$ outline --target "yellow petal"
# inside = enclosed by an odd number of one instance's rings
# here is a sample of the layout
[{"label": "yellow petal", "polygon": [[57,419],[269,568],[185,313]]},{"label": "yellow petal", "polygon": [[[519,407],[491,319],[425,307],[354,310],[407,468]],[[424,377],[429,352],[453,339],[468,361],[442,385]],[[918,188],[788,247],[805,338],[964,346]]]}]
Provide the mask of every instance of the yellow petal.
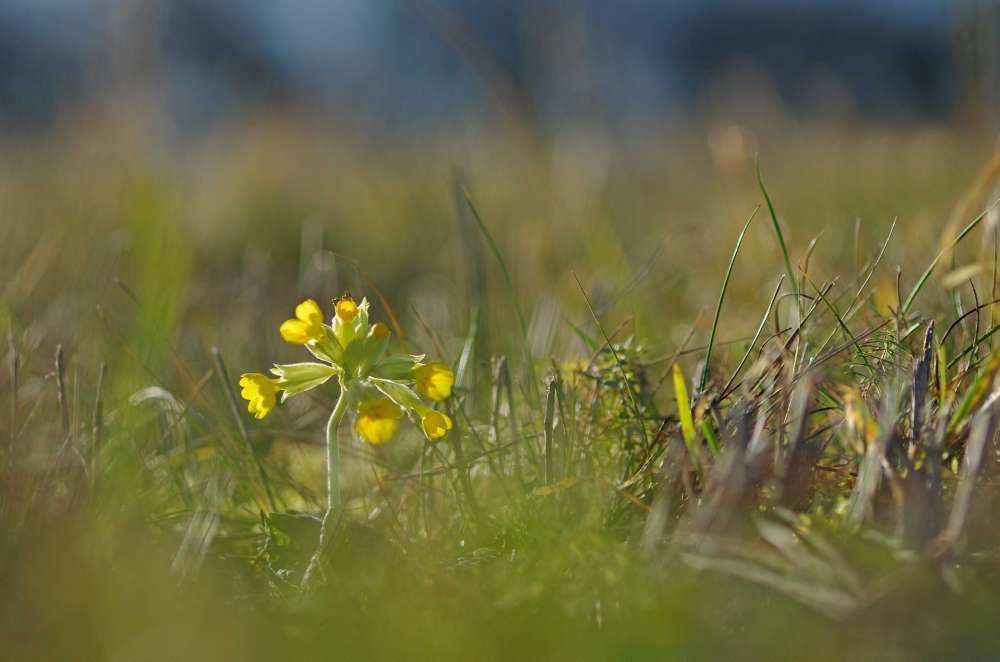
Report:
[{"label": "yellow petal", "polygon": [[323,321],[322,312],[317,303],[310,299],[296,306],[296,318],[285,321],[280,328],[280,332],[285,341],[291,344],[301,345],[313,340],[322,340],[325,336],[325,331],[322,325]]},{"label": "yellow petal", "polygon": [[396,404],[385,398],[362,402],[358,408],[358,414],[355,429],[359,436],[365,441],[372,444],[379,444],[387,442],[392,438],[398,429],[402,412]]},{"label": "yellow petal", "polygon": [[323,321],[323,314],[318,304],[313,300],[309,299],[300,304],[296,308],[295,313],[297,318],[311,326],[320,326]]},{"label": "yellow petal", "polygon": [[382,339],[387,337],[391,334],[388,328],[384,323],[379,322],[373,325],[371,334],[374,338],[378,339]]},{"label": "yellow petal", "polygon": [[259,373],[249,373],[241,376],[240,384],[243,388],[242,396],[249,401],[248,410],[258,419],[264,418],[274,407],[276,403],[276,394],[281,389],[277,385],[277,381]]},{"label": "yellow petal", "polygon": [[416,367],[411,371],[411,375],[415,381],[418,388],[423,394],[435,401],[440,401],[449,397],[455,381],[452,371],[439,362],[434,361]]},{"label": "yellow petal", "polygon": [[358,313],[358,307],[356,302],[351,299],[349,293],[342,298],[337,299],[335,303],[336,307],[336,314],[342,321],[349,322],[355,319]]},{"label": "yellow petal", "polygon": [[449,417],[443,413],[428,409],[422,414],[421,426],[428,440],[433,441],[442,437],[453,427],[453,423]]},{"label": "yellow petal", "polygon": [[304,344],[311,339],[308,333],[309,327],[307,323],[297,319],[284,321],[280,328],[280,332],[284,340],[291,344]]}]

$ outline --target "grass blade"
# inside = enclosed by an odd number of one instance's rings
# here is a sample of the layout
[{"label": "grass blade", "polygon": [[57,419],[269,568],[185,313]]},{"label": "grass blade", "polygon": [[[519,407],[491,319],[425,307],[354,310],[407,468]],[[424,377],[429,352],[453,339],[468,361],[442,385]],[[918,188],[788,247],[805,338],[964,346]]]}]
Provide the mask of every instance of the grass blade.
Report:
[{"label": "grass blade", "polygon": [[702,430],[710,450],[715,458],[719,459],[720,449],[718,439],[710,421],[707,417],[702,420]]},{"label": "grass blade", "polygon": [[948,425],[948,435],[951,436],[972,412],[975,407],[981,402],[988,392],[1000,367],[1000,348],[991,354],[986,368],[982,375],[975,381],[966,394]]},{"label": "grass blade", "polygon": [[925,271],[914,287],[900,311],[901,317],[905,317],[917,296],[927,281],[941,259],[948,253],[978,225],[992,208],[996,206],[996,203],[981,214],[974,220],[943,250],[938,254]]},{"label": "grass blade", "polygon": [[223,382],[225,391],[234,416],[249,453],[256,465],[272,511],[276,511],[277,509],[270,485],[270,481],[262,464],[252,444],[248,430],[244,422],[231,385],[219,349],[213,346],[212,351],[220,378]]},{"label": "grass blade", "polygon": [[553,485],[555,481],[554,470],[554,417],[556,385],[556,380],[554,379],[549,383],[546,399],[543,424],[544,439],[545,485]]},{"label": "grass blade", "polygon": [[727,270],[725,278],[721,289],[713,323],[710,333],[706,353],[705,364],[701,372],[701,376],[699,382],[699,390],[704,391],[710,371],[712,351],[722,307],[735,262],[747,229],[758,211],[759,207],[754,210],[740,234],[733,254]]},{"label": "grass blade", "polygon": [[540,396],[538,392],[538,386],[535,374],[534,364],[530,349],[526,327],[517,296],[511,279],[505,263],[500,252],[473,203],[469,192],[465,191],[466,200],[480,229],[499,264],[509,292],[513,302],[525,353],[531,386],[529,390],[536,404],[540,402]]},{"label": "grass blade", "polygon": [[701,470],[695,440],[694,426],[691,411],[690,401],[683,373],[679,365],[675,363],[672,370],[673,380],[682,435],[693,465],[697,473],[701,476]]},{"label": "grass blade", "polygon": [[7,337],[10,362],[9,369],[10,389],[11,399],[10,403],[11,409],[10,428],[10,444],[7,461],[13,467],[14,455],[18,434],[18,416],[19,412],[18,397],[18,381],[19,363],[18,350],[14,335],[12,318],[8,318]]},{"label": "grass blade", "polygon": [[96,391],[95,401],[92,419],[92,431],[90,448],[91,462],[91,474],[94,487],[96,488],[97,480],[97,476],[100,466],[99,458],[101,445],[101,435],[103,423],[103,402],[102,398],[108,371],[108,363],[102,362],[100,368]]},{"label": "grass blade", "polygon": [[876,375],[877,373],[868,360],[857,339],[850,331],[846,324],[820,288],[803,272],[804,277],[813,287],[822,301],[835,318],[848,341],[853,344],[857,351],[859,356],[869,370],[872,376]]},{"label": "grass blade", "polygon": [[392,309],[381,291],[370,276],[353,260],[337,253],[330,252],[335,258],[344,260],[358,271],[371,287],[387,312],[394,329],[398,336],[404,352],[408,352],[404,334]]},{"label": "grass blade", "polygon": [[64,439],[68,438],[70,434],[69,404],[67,399],[65,355],[61,344],[57,345],[55,361],[58,402],[60,414],[61,427]]},{"label": "grass blade", "polygon": [[763,182],[759,164],[759,156],[755,153],[754,162],[758,184],[763,196],[770,215],[775,233],[779,243],[779,246],[786,269],[786,272],[790,280],[790,284],[794,292],[798,292],[796,281],[791,265],[786,245],[772,204]]},{"label": "grass blade", "polygon": [[601,349],[597,342],[592,339],[582,330],[567,319],[564,318],[564,321],[579,338],[594,352],[597,352]]},{"label": "grass blade", "polygon": [[770,314],[785,276],[782,275],[779,280],[766,311],[756,333],[743,358],[725,387],[722,391],[722,397],[728,395],[733,384],[736,378],[750,356],[755,345],[760,336]]},{"label": "grass blade", "polygon": [[665,247],[665,238],[659,242],[646,262],[629,282],[617,292],[611,296],[597,312],[602,314],[629,293],[645,276],[652,268]]},{"label": "grass blade", "polygon": [[571,272],[579,287],[599,329],[608,345],[615,359],[620,371],[632,405],[639,423],[644,445],[648,448],[648,440],[646,432],[645,425],[642,420],[642,415],[637,403],[626,372],[622,363],[610,339],[604,330],[584,289],[575,272]]}]

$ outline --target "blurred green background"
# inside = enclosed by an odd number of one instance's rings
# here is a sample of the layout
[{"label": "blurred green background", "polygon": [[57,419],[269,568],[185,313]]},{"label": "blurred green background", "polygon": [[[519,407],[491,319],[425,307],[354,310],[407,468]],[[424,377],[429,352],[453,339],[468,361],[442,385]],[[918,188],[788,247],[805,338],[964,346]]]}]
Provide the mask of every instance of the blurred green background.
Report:
[{"label": "blurred green background", "polygon": [[[420,452],[413,434],[385,452],[345,445],[351,487],[362,493],[328,590],[310,598],[288,594],[262,576],[263,503],[211,351],[219,348],[229,377],[304,358],[276,329],[305,297],[324,305],[345,291],[373,300],[374,319],[388,321],[372,287],[342,255],[366,271],[399,319],[410,350],[457,362],[478,310],[479,334],[465,387],[469,429],[489,418],[490,359],[507,355],[518,391],[526,388],[522,346],[510,293],[464,199],[467,190],[508,266],[535,360],[584,361],[591,351],[573,328],[598,336],[574,273],[609,331],[622,326],[650,361],[678,350],[704,306],[712,310],[742,225],[763,202],[754,172],[756,154],[791,255],[808,260],[811,277],[853,276],[897,225],[874,285],[873,310],[885,314],[897,303],[896,272],[905,294],[937,253],[947,221],[995,150],[993,10],[926,1],[901,18],[905,3],[764,3],[754,11],[726,1],[664,10],[637,1],[616,12],[610,3],[371,3],[294,3],[283,19],[276,2],[234,13],[216,2],[60,2],[0,6],[0,51],[12,55],[0,69],[0,323],[8,322],[0,392],[5,477],[0,524],[0,636],[10,659],[349,658],[856,658],[994,650],[983,615],[997,600],[987,589],[971,607],[912,573],[911,600],[940,600],[952,610],[921,630],[903,598],[841,626],[761,588],[686,571],[663,577],[634,557],[635,517],[609,527],[596,494],[566,499],[572,519],[494,496],[488,527],[443,517],[416,534],[417,509],[403,509],[410,496],[375,483]],[[335,395],[332,387],[290,402],[248,435],[280,483],[281,511],[318,511],[324,490],[322,420]],[[736,262],[717,341],[720,365],[737,362],[784,269],[773,231],[759,211]],[[880,630],[908,623],[905,643],[884,637]],[[688,346],[704,346],[709,328],[703,319]],[[61,345],[65,362],[62,407],[56,352]],[[686,374],[695,374],[700,353],[681,358]],[[668,411],[673,397],[663,389],[656,402]],[[931,313],[947,300],[928,296]],[[99,393],[100,364],[109,370]]]}]

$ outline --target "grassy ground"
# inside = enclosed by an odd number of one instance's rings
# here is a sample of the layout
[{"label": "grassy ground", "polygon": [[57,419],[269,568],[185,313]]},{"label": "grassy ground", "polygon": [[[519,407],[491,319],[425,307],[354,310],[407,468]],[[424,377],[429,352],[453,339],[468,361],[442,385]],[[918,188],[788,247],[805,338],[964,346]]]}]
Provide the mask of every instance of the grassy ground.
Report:
[{"label": "grassy ground", "polygon": [[[474,130],[381,145],[288,114],[255,118],[187,144],[158,144],[111,113],[93,113],[39,137],[3,140],[0,152],[0,318],[10,320],[0,391],[0,636],[11,658],[566,658],[911,659],[994,656],[1000,596],[992,504],[997,482],[993,411],[996,274],[996,217],[988,214],[994,177],[979,175],[991,156],[978,138],[940,127],[700,126],[653,128],[640,144],[582,128],[545,137]],[[304,591],[302,577],[317,546],[326,501],[324,424],[338,394],[335,380],[286,402],[262,422],[248,416],[235,384],[239,374],[308,358],[305,350],[284,344],[276,329],[305,297],[329,304],[345,290],[373,300],[373,320],[401,322],[389,350],[425,353],[454,367],[459,383],[446,405],[456,429],[433,445],[409,425],[387,446],[367,446],[344,424],[340,434],[344,507],[331,529],[319,579]],[[948,224],[970,229],[924,282],[920,278],[952,238]],[[774,215],[753,172],[755,145]],[[385,294],[386,307],[353,259]]]}]

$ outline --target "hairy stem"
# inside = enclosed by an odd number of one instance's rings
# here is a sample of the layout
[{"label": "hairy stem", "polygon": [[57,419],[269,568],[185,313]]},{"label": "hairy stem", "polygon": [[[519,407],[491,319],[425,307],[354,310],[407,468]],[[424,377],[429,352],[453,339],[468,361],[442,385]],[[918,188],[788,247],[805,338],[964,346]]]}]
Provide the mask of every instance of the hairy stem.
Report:
[{"label": "hairy stem", "polygon": [[311,558],[302,580],[302,590],[307,590],[311,587],[325,551],[333,537],[333,531],[336,525],[334,514],[340,509],[340,471],[338,433],[339,426],[347,408],[347,387],[341,382],[341,390],[339,398],[329,419],[326,432],[327,442],[327,470],[328,508],[324,516],[321,528],[320,539],[315,552]]},{"label": "hairy stem", "polygon": [[338,435],[339,426],[347,407],[347,389],[341,383],[341,393],[328,422],[326,431],[327,451],[327,477],[328,499],[328,510],[332,510],[340,506],[340,465]]}]

